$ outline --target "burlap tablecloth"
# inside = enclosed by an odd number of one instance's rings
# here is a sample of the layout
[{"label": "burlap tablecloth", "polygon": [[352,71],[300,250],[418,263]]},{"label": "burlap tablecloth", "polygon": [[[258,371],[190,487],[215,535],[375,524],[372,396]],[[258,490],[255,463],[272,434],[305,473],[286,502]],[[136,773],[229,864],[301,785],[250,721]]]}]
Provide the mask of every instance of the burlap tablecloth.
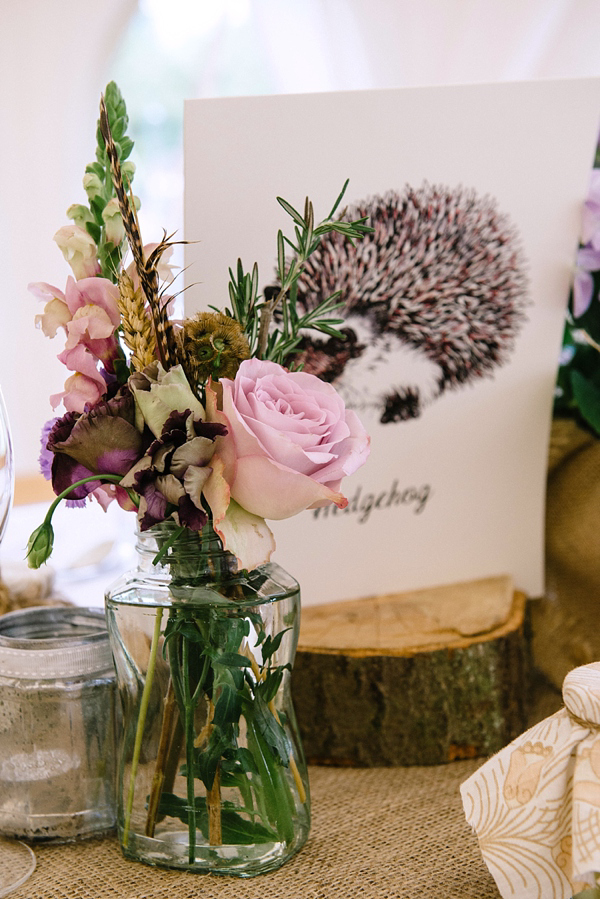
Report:
[{"label": "burlap tablecloth", "polygon": [[313,825],[308,843],[299,854],[279,870],[250,879],[201,875],[153,868],[124,860],[114,838],[60,846],[36,846],[37,869],[28,882],[11,896],[15,899],[412,899],[428,897],[439,899],[498,899],[499,894],[479,854],[476,839],[464,819],[458,785],[481,764],[481,759],[436,767],[360,769],[310,768],[310,776],[313,804]]}]

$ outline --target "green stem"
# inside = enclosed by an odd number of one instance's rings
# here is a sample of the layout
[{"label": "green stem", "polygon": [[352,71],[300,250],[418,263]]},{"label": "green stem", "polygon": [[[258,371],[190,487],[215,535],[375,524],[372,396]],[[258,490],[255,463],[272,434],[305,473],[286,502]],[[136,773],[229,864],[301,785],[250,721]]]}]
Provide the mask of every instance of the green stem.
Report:
[{"label": "green stem", "polygon": [[182,644],[183,689],[184,699],[184,724],[186,747],[186,772],[188,808],[188,855],[190,865],[194,863],[196,845],[196,814],[194,780],[194,743],[195,739],[194,728],[194,708],[190,680],[189,641],[183,636]]},{"label": "green stem", "polygon": [[[50,506],[44,520],[44,524],[49,524],[56,508],[60,502],[70,494],[75,489],[80,486],[94,481],[111,482],[119,484],[124,476],[119,475],[102,474],[100,475],[91,475],[77,481],[61,492],[55,499]],[[130,498],[135,505],[139,507],[139,498],[128,488],[122,488],[126,490]]]},{"label": "green stem", "polygon": [[172,535],[161,547],[159,551],[153,559],[152,564],[155,566],[160,563],[170,548],[183,533],[187,528],[184,526],[180,526]]},{"label": "green stem", "polygon": [[135,780],[140,757],[145,723],[153,680],[159,639],[161,632],[162,613],[164,609],[157,607],[154,628],[146,676],[141,699],[136,731],[126,807],[123,837],[123,845],[127,848],[129,836],[135,789]]}]

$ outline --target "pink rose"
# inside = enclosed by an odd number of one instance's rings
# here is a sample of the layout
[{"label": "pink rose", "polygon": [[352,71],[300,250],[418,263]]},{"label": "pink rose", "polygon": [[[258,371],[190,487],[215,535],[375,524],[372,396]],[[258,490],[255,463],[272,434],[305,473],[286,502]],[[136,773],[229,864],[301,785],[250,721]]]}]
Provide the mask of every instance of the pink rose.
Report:
[{"label": "pink rose", "polygon": [[355,413],[346,409],[343,401],[332,386],[313,375],[302,372],[290,372],[274,362],[251,359],[243,361],[234,380],[222,379],[223,413],[227,420],[228,435],[220,439],[222,446],[220,454],[225,462],[227,478],[230,482],[232,499],[244,509],[260,517],[275,520],[291,517],[303,510],[333,503],[343,509],[348,501],[339,491],[342,478],[353,473],[366,461],[369,453],[369,438]]}]

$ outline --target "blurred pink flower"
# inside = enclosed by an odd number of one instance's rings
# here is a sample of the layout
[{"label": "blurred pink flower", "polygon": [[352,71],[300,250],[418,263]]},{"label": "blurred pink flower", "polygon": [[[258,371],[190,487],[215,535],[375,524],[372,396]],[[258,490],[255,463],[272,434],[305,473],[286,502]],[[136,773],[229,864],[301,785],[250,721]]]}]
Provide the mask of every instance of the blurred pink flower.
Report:
[{"label": "blurred pink flower", "polygon": [[584,247],[578,251],[573,287],[573,314],[576,319],[583,315],[589,308],[593,293],[593,280],[590,273],[600,270],[600,249],[596,250],[591,247]]},{"label": "blurred pink flower", "polygon": [[600,169],[593,169],[591,176],[590,187],[587,199],[584,204],[582,226],[582,243],[591,245],[594,250],[600,250]]}]

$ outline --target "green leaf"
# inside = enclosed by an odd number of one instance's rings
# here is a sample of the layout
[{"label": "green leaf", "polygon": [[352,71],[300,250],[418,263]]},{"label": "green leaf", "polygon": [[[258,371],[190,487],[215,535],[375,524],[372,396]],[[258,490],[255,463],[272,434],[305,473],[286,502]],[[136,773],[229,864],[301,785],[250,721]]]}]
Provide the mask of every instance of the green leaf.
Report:
[{"label": "green leaf", "polygon": [[115,375],[116,373],[118,384],[126,384],[128,380],[131,373],[129,367],[124,359],[120,358],[117,358],[114,363]]},{"label": "green leaf", "polygon": [[571,372],[571,382],[574,398],[581,414],[585,420],[595,432],[600,437],[600,389],[587,378],[578,371]]},{"label": "green leaf", "polygon": [[251,667],[251,662],[246,656],[233,652],[225,652],[218,656],[217,661],[219,664],[227,667],[235,667],[239,668],[246,667]]},{"label": "green leaf", "polygon": [[211,734],[206,749],[198,753],[196,757],[196,767],[200,778],[204,784],[207,790],[211,790],[214,780],[216,771],[220,758],[230,742],[230,738],[228,733],[215,725],[212,729]]},{"label": "green leaf", "polygon": [[129,137],[124,137],[116,143],[119,150],[119,155],[120,161],[126,160],[130,155],[134,147],[134,143]]},{"label": "green leaf", "polygon": [[252,754],[246,747],[237,747],[234,753],[234,760],[239,763],[241,769],[245,772],[255,774],[259,772]]},{"label": "green leaf", "polygon": [[273,637],[267,636],[262,647],[262,655],[263,661],[270,659],[273,654],[277,651],[286,632],[292,629],[290,628],[286,628]]},{"label": "green leaf", "polygon": [[196,643],[203,643],[205,642],[203,637],[196,626],[193,622],[182,620],[179,626],[178,630],[181,635],[191,642]]},{"label": "green leaf", "polygon": [[105,170],[103,166],[98,162],[94,162],[86,166],[85,171],[87,173],[91,173],[95,174],[102,180],[104,180],[105,174]]},{"label": "green leaf", "polygon": [[100,226],[94,222],[89,221],[85,223],[86,229],[97,245],[101,239],[102,230]]},{"label": "green leaf", "polygon": [[250,623],[248,619],[244,618],[228,618],[228,626],[225,635],[225,641],[224,648],[226,652],[235,652],[240,645],[243,638],[248,636],[250,631]]},{"label": "green leaf", "polygon": [[99,196],[97,196],[90,200],[90,206],[91,210],[95,217],[96,221],[100,226],[104,224],[102,216],[102,212],[106,205],[106,200]]},{"label": "green leaf", "polygon": [[255,725],[265,741],[282,765],[288,768],[292,749],[291,741],[283,727],[277,720],[260,694],[259,692],[255,697],[253,704],[253,717]]},{"label": "green leaf", "polygon": [[349,178],[347,178],[340,193],[335,202],[329,214],[328,219],[332,219],[336,212],[344,196],[349,183]]},{"label": "green leaf", "polygon": [[305,226],[304,220],[300,213],[287,201],[280,197],[276,197],[277,201],[282,207],[301,227]]},{"label": "green leaf", "polygon": [[284,669],[290,666],[281,666],[268,674],[265,680],[258,685],[257,690],[260,694],[263,700],[268,704],[276,695],[279,689],[283,677]]},{"label": "green leaf", "polygon": [[283,284],[285,280],[285,251],[283,233],[280,229],[277,236],[277,248],[278,270],[279,281]]},{"label": "green leaf", "polygon": [[223,728],[229,724],[236,723],[239,719],[241,713],[242,705],[240,694],[229,686],[225,684],[222,688],[218,699],[215,705],[213,720],[213,725]]},{"label": "green leaf", "polygon": [[125,117],[116,118],[111,125],[111,131],[114,141],[121,141],[125,134],[127,126],[127,121]]},{"label": "green leaf", "polygon": [[223,843],[238,845],[243,844],[261,843],[273,841],[277,838],[276,834],[259,822],[247,820],[233,810],[228,808],[223,808],[221,814],[222,839]]}]

